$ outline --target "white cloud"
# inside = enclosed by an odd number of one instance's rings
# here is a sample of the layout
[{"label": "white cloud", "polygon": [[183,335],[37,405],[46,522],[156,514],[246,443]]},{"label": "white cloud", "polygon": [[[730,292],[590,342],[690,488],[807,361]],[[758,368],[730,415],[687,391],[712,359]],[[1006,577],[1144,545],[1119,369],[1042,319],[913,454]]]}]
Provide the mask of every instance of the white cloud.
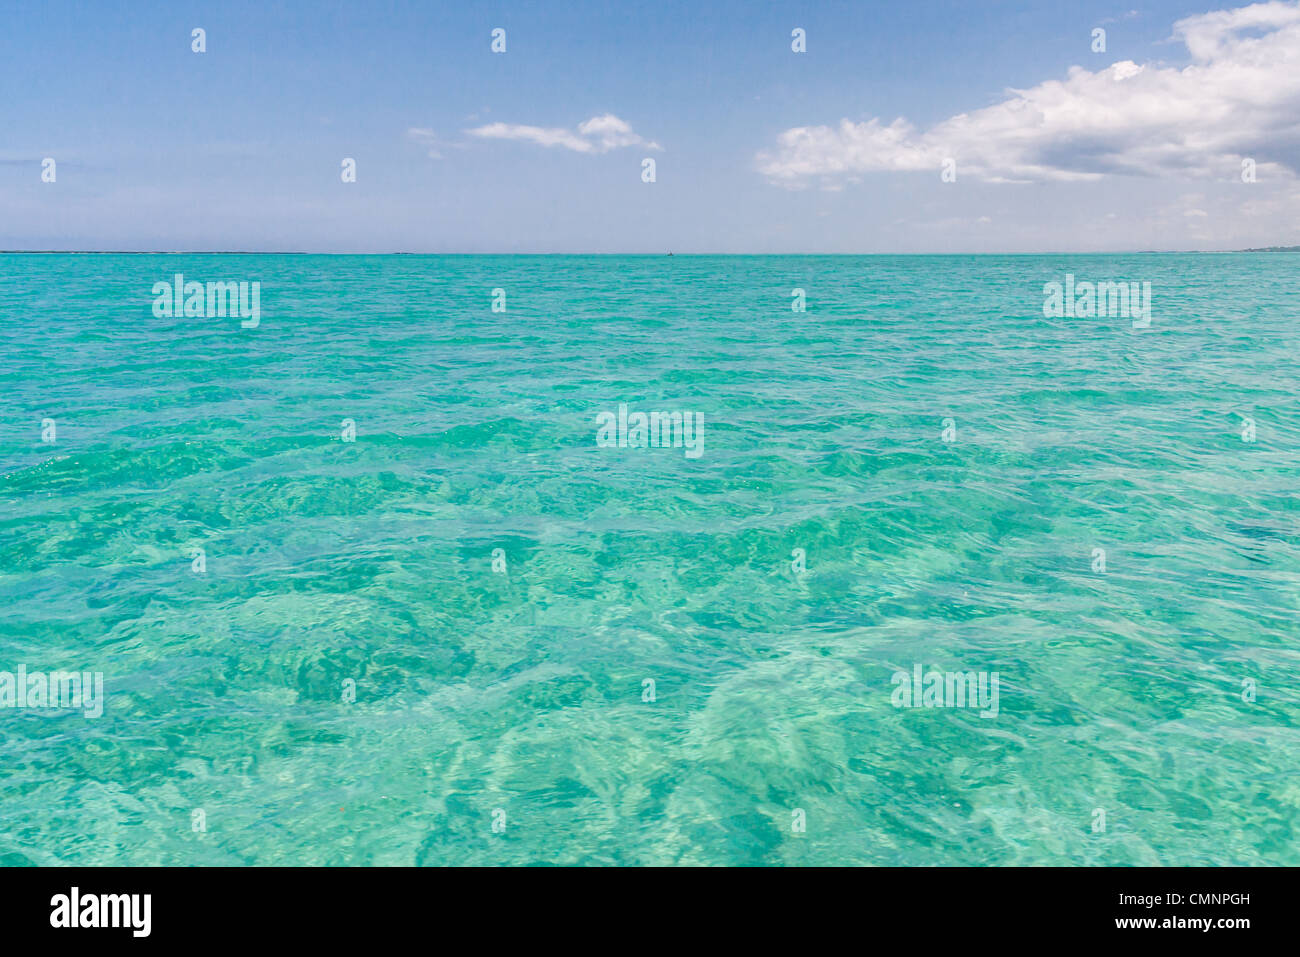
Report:
[{"label": "white cloud", "polygon": [[409,128],[406,135],[427,151],[427,155],[433,159],[441,159],[442,155],[438,147],[438,139],[433,129],[423,128]]},{"label": "white cloud", "polygon": [[615,115],[607,113],[590,118],[579,124],[576,130],[554,127],[543,127],[497,122],[467,130],[468,135],[484,138],[525,141],[548,147],[558,146],[581,153],[604,153],[621,147],[643,145],[650,149],[660,149],[657,143],[647,141],[633,131],[629,124]]},{"label": "white cloud", "polygon": [[1026,90],[1010,90],[1008,98],[990,107],[953,116],[924,131],[901,118],[887,124],[876,118],[861,123],[843,119],[838,126],[796,127],[779,134],[776,148],[758,153],[757,168],[773,182],[795,187],[840,180],[871,171],[939,170],[946,158],[956,159],[958,175],[993,181],[1086,180],[1109,174],[1230,178],[1240,174],[1242,158],[1255,158],[1259,175],[1295,175],[1300,162],[1300,3],[1276,1],[1193,16],[1174,23],[1174,38],[1184,43],[1193,62],[1181,69],[1122,60],[1094,73],[1074,65],[1063,80],[1048,80]]}]

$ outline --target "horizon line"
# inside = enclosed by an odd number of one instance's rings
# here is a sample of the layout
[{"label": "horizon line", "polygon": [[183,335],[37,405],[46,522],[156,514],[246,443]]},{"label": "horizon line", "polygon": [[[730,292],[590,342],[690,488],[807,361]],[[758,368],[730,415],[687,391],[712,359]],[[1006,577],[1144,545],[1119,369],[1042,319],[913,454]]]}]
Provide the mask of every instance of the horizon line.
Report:
[{"label": "horizon line", "polygon": [[850,253],[838,252],[700,252],[684,253],[662,252],[424,252],[402,251],[378,252],[314,252],[302,250],[226,250],[210,249],[166,250],[62,249],[0,249],[0,255],[30,254],[35,255],[287,255],[320,256],[568,256],[657,257],[793,256],[846,257],[875,256],[993,256],[1215,254],[1266,252],[1300,252],[1300,246],[1268,246],[1237,249],[1137,249],[1076,251],[1054,250],[1035,251],[859,252]]}]

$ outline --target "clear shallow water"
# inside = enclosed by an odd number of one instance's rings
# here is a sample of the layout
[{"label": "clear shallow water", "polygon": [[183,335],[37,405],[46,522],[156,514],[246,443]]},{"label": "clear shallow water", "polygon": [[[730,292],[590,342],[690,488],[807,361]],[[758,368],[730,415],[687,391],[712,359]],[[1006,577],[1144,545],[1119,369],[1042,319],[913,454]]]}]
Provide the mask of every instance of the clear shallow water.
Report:
[{"label": "clear shallow water", "polygon": [[[104,671],[106,714],[0,709],[0,862],[48,864],[1299,864],[1300,422],[1297,398],[1297,254],[912,257],[632,257],[0,256],[0,669]],[[1126,318],[1043,319],[1043,284],[1065,275],[1153,283],[1153,327],[1135,332]],[[191,279],[261,281],[261,321],[154,318],[151,287],[179,271]],[[892,706],[892,673],[913,666],[1000,673],[1000,714]],[[597,448],[595,415],[618,406],[702,413],[706,450]],[[808,312],[791,313],[791,288],[807,289]],[[191,548],[206,550],[206,575],[191,572]],[[491,312],[492,288],[506,289],[507,311]],[[807,832],[791,833],[792,808],[805,810]],[[45,417],[57,421],[55,444],[40,441]],[[356,421],[356,442],[340,441],[341,420]],[[794,548],[806,550],[806,573],[791,571]],[[1243,415],[1256,422],[1256,442],[1242,441]]]}]

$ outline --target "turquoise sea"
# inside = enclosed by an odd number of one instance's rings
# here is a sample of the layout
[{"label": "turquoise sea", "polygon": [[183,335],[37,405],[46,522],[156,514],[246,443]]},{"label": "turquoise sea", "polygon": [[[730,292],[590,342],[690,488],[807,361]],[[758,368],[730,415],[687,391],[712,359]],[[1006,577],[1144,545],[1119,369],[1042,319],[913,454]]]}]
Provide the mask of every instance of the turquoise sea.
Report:
[{"label": "turquoise sea", "polygon": [[[105,713],[21,706],[0,709],[0,864],[621,865],[1300,865],[1300,459],[1298,253],[888,257],[89,255],[0,255],[0,670],[103,672]],[[1065,278],[1151,282],[1151,327],[1121,317],[1043,318],[1044,284]],[[188,280],[260,282],[260,322],[155,315],[153,287],[179,273]],[[598,447],[596,417],[619,408],[692,412],[703,422],[703,449]],[[916,667],[1000,676],[997,716],[966,707],[895,707],[893,675]]]}]

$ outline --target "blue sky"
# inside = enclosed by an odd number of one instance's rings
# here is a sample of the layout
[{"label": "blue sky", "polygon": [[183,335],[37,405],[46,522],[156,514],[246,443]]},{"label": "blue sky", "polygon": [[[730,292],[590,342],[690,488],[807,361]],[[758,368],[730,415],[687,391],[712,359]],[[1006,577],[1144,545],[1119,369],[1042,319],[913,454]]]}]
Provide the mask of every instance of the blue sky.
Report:
[{"label": "blue sky", "polygon": [[[343,252],[952,252],[1230,248],[1300,242],[1295,117],[1300,114],[1300,9],[1282,1],[1206,18],[1214,3],[908,2],[687,2],[302,3],[7,2],[0,58],[0,249],[232,249]],[[357,183],[340,182],[342,158],[356,158]],[[791,29],[807,31],[807,53],[791,52]],[[491,30],[506,29],[506,53],[491,52]],[[194,27],[206,30],[207,53],[190,51]],[[56,182],[40,181],[44,157],[56,159]],[[1258,162],[1256,182],[1241,182],[1241,161]],[[1091,50],[1095,27],[1106,29],[1106,52]],[[656,182],[640,179],[645,157],[656,161]],[[956,182],[942,182],[940,165],[954,158]]]}]

